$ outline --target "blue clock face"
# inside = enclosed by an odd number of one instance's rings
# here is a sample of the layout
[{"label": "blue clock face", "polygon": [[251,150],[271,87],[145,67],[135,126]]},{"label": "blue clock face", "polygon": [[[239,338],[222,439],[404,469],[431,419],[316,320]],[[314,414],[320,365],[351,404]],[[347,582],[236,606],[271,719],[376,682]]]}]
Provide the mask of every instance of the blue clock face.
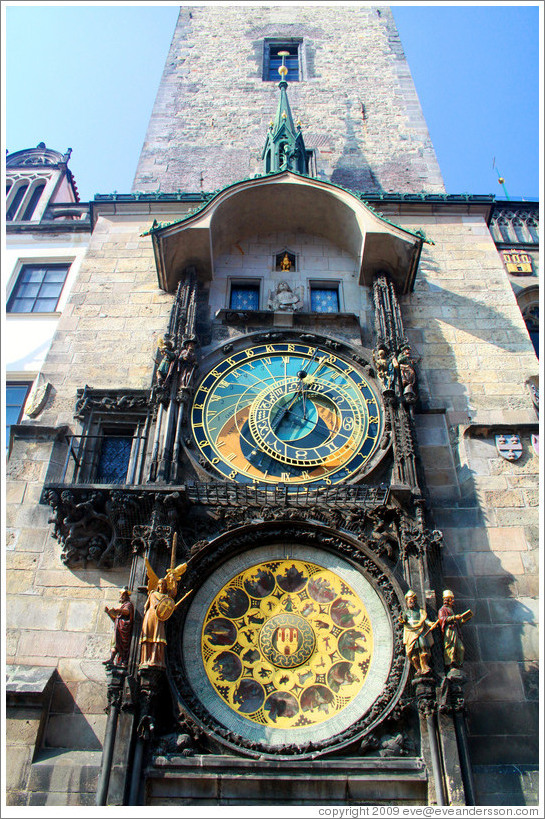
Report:
[{"label": "blue clock face", "polygon": [[197,389],[191,413],[191,424],[197,445],[203,455],[218,473],[239,483],[331,484],[347,480],[364,467],[376,450],[382,434],[383,424],[381,407],[373,389],[363,374],[347,361],[325,349],[300,343],[260,344],[240,351],[225,359],[206,375]]}]

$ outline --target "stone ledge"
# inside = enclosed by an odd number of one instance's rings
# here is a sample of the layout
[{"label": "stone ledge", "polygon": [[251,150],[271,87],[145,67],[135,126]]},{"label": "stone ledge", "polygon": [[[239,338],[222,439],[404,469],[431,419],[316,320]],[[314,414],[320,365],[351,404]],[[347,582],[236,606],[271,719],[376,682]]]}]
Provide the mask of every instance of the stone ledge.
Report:
[{"label": "stone ledge", "polygon": [[101,763],[102,751],[82,750],[52,749],[43,749],[37,753],[33,762],[33,766],[52,766],[91,767],[95,767],[99,768]]},{"label": "stone ledge", "polygon": [[41,706],[56,673],[56,668],[52,666],[41,667],[18,665],[6,665],[6,702],[8,706],[26,707],[34,705]]},{"label": "stone ledge", "polygon": [[499,434],[507,429],[514,428],[522,431],[539,433],[539,422],[535,415],[535,410],[528,410],[498,411],[489,411],[478,413],[473,419],[471,423],[463,426],[463,435],[470,437],[487,436],[495,432]]},{"label": "stone ledge", "polygon": [[331,758],[304,760],[253,759],[212,755],[192,757],[155,757],[154,763],[145,770],[148,804],[163,804],[163,800],[168,800],[170,804],[256,805],[261,804],[350,804],[361,802],[372,804],[427,804],[428,774],[422,759],[418,757],[392,758],[369,757],[357,759],[343,758]]},{"label": "stone ledge", "polygon": [[148,773],[152,774],[154,768],[161,769],[161,777],[165,769],[176,770],[187,770],[194,769],[211,771],[215,769],[232,773],[236,771],[257,773],[261,770],[268,774],[284,769],[298,771],[306,769],[315,773],[329,773],[337,771],[347,774],[356,772],[364,774],[369,773],[375,774],[378,768],[389,775],[394,773],[418,775],[423,780],[428,778],[423,760],[419,757],[395,757],[389,758],[373,757],[351,758],[330,758],[307,760],[273,759],[275,758],[257,759],[211,754],[209,755],[196,755],[191,757],[173,756],[155,756],[153,766],[149,766]]}]

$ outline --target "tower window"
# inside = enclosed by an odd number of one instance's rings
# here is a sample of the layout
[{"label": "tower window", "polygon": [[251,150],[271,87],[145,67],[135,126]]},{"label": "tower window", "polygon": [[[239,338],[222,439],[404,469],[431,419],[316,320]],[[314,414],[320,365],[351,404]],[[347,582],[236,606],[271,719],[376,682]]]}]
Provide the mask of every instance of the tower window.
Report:
[{"label": "tower window", "polygon": [[280,52],[286,52],[289,54],[285,58],[285,62],[288,72],[285,78],[288,82],[292,82],[299,81],[301,76],[300,65],[300,41],[265,41],[264,46],[264,54],[263,77],[264,81],[274,81],[278,82],[283,77],[277,72],[282,63],[282,57],[279,56]]},{"label": "tower window", "polygon": [[41,195],[45,188],[45,183],[39,183],[34,189],[31,196],[30,200],[26,208],[22,217],[22,220],[25,221],[32,219],[32,217],[40,199]]},{"label": "tower window", "polygon": [[27,264],[23,265],[5,310],[9,313],[32,313],[55,312],[69,269],[69,265],[63,264]]}]

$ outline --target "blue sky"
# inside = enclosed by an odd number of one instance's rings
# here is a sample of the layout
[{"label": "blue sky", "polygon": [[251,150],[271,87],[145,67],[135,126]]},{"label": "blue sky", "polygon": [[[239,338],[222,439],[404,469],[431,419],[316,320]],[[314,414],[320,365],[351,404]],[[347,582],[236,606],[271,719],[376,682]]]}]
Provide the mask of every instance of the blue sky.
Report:
[{"label": "blue sky", "polygon": [[[6,69],[6,146],[10,152],[37,145],[41,140],[56,150],[74,149],[70,163],[83,201],[98,193],[129,192],[177,17],[178,4],[139,5],[98,3],[93,5],[29,3],[14,4],[2,3],[6,12],[5,45]],[[458,4],[446,5],[394,3],[392,9],[449,193],[504,193],[492,164],[494,156],[510,197],[538,197],[539,10],[537,5]]]}]

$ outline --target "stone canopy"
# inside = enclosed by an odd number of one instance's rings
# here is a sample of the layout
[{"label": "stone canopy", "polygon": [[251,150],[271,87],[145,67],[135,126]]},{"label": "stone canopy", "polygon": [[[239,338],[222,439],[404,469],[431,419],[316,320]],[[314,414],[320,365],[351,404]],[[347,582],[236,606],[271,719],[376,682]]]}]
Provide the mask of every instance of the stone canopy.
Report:
[{"label": "stone canopy", "polygon": [[193,265],[204,282],[214,278],[214,261],[231,246],[259,233],[288,230],[324,237],[359,260],[359,285],[371,286],[374,275],[381,271],[388,273],[400,294],[412,290],[424,237],[392,224],[380,216],[354,194],[328,183],[287,171],[240,182],[221,191],[196,213],[175,222],[155,226],[150,232],[153,240],[160,288],[170,292],[175,289],[185,268]]}]

